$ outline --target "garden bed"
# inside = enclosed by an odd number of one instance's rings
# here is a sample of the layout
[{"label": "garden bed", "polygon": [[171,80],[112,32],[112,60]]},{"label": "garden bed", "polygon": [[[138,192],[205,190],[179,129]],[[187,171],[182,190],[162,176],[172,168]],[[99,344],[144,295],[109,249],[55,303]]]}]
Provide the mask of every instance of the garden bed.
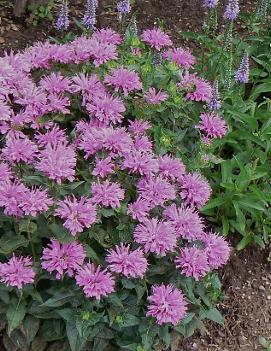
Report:
[{"label": "garden bed", "polygon": [[[190,351],[195,350],[206,351],[210,350],[229,351],[243,350],[250,351],[259,349],[258,336],[271,337],[271,271],[267,252],[252,247],[239,253],[234,250],[230,261],[226,267],[221,273],[223,288],[225,297],[220,304],[219,308],[226,318],[225,327],[219,327],[211,323],[207,325],[206,335],[193,337],[187,344],[186,349],[180,348],[179,351]],[[170,29],[174,35],[174,39],[178,42],[180,38],[178,32],[188,30],[201,31],[203,18],[202,13],[201,1],[182,1],[178,4],[174,1],[167,1],[153,0],[151,1],[142,1],[136,6],[139,22],[139,27],[152,25],[158,18],[163,20],[166,27]],[[1,27],[0,32],[0,52],[7,48],[15,49],[24,47],[37,40],[43,40],[49,36],[57,35],[51,24],[43,22],[36,27],[26,25],[26,19],[24,18],[15,21],[12,16],[12,9],[9,1],[1,1],[0,8]],[[114,8],[104,0],[99,15],[99,27],[116,24],[116,14]],[[250,11],[257,1],[241,1],[242,10]],[[81,5],[73,5],[72,13],[77,17],[81,15],[82,9]],[[240,22],[238,30],[243,30]]]}]

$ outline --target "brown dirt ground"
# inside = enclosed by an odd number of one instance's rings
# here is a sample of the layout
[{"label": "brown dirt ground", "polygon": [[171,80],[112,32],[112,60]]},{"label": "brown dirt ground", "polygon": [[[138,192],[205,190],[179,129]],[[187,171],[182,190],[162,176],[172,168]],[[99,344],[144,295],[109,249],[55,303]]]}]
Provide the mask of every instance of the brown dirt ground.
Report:
[{"label": "brown dirt ground", "polygon": [[[221,275],[225,297],[219,306],[226,319],[224,328],[213,323],[208,323],[206,335],[199,335],[189,340],[179,347],[179,351],[246,351],[261,350],[258,341],[259,335],[271,339],[271,266],[268,260],[268,252],[252,247],[239,253],[233,252],[231,259]],[[201,31],[204,19],[204,14],[201,0],[136,0],[135,7],[139,24],[139,28],[150,27],[160,19],[173,35],[175,42],[180,43],[180,32],[191,30],[196,32]],[[17,49],[22,48],[38,40],[44,40],[47,36],[57,36],[52,23],[44,21],[36,27],[27,25],[26,17],[15,21],[12,15],[12,1],[0,0],[0,53],[9,48]],[[98,17],[98,27],[116,25],[116,14],[113,0],[100,0],[101,6]],[[73,16],[79,19],[83,11],[82,1],[76,0],[70,0]],[[257,0],[241,0],[240,5],[243,12],[254,11]],[[238,28],[242,31],[242,25],[238,22]],[[72,29],[76,29],[73,24]]]}]

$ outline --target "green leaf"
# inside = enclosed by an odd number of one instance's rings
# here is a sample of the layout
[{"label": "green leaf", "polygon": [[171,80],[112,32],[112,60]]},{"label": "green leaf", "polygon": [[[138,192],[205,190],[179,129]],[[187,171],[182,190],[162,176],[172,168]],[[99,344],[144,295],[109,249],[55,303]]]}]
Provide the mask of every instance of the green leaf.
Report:
[{"label": "green leaf", "polygon": [[243,249],[253,241],[253,239],[252,235],[248,234],[250,235],[246,235],[238,244],[237,247],[236,247],[238,251],[242,250]]},{"label": "green leaf", "polygon": [[86,340],[80,336],[76,327],[75,324],[67,322],[66,329],[67,336],[71,350],[74,351],[80,351],[82,347],[86,344]]},{"label": "green leaf", "polygon": [[31,345],[31,351],[45,351],[47,345],[46,341],[42,340],[42,339],[38,337],[34,339]]},{"label": "green leaf", "polygon": [[207,311],[203,311],[205,312],[201,313],[201,319],[202,319],[206,318],[215,322],[223,326],[224,324],[224,318],[220,312],[215,308],[213,308]]},{"label": "green leaf", "polygon": [[24,318],[26,313],[26,308],[24,303],[20,300],[19,300],[17,304],[18,305],[11,304],[13,305],[9,305],[8,309],[6,314],[8,323],[8,334],[10,337],[10,335],[14,329],[18,327],[20,325]]},{"label": "green leaf", "polygon": [[27,247],[28,245],[28,241],[25,237],[21,235],[22,236],[16,236],[8,240],[3,238],[0,242],[0,253],[4,254],[5,255],[9,254],[13,252],[20,247]]},{"label": "green leaf", "polygon": [[61,320],[52,319],[50,320],[45,320],[42,325],[40,331],[41,339],[48,342],[62,339],[65,337],[64,326],[63,321]]},{"label": "green leaf", "polygon": [[46,307],[59,307],[70,301],[75,296],[74,293],[75,292],[59,292],[61,293],[56,293],[56,295],[44,302],[41,306]]},{"label": "green leaf", "polygon": [[36,335],[39,329],[40,321],[36,318],[31,316],[27,316],[23,322],[20,328],[21,332],[23,333],[27,341],[27,343],[29,346],[31,342],[32,342]]}]

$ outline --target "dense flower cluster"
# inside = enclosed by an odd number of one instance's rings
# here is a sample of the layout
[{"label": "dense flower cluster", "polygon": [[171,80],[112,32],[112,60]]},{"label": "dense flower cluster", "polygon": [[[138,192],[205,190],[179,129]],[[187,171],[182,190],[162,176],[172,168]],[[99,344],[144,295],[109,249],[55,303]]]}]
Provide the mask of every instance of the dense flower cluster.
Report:
[{"label": "dense flower cluster", "polygon": [[[21,53],[7,55],[0,59],[0,131],[3,139],[0,160],[0,206],[6,216],[13,216],[17,222],[24,217],[35,222],[43,218],[51,229],[40,240],[41,263],[35,257],[35,269],[47,271],[47,275],[58,280],[66,279],[81,288],[87,298],[101,299],[116,291],[120,279],[144,279],[154,261],[168,258],[173,271],[185,277],[202,278],[211,270],[219,268],[227,261],[230,252],[227,242],[221,237],[207,231],[198,211],[206,204],[211,195],[211,189],[206,179],[198,172],[189,172],[181,160],[169,154],[157,155],[149,133],[151,123],[131,114],[136,105],[147,106],[150,110],[171,105],[171,90],[143,81],[141,70],[125,64],[125,60],[118,61],[119,53],[118,46],[123,40],[121,36],[110,29],[102,29],[87,37],[80,37],[67,44],[38,43]],[[154,50],[164,50],[160,58],[173,69],[186,70],[177,85],[177,73],[170,87],[185,101],[211,103],[214,91],[209,83],[188,70],[193,69],[195,58],[187,49],[173,47],[170,37],[159,29],[155,28],[143,32],[139,46],[151,55]],[[178,324],[188,311],[188,302],[180,290],[171,285],[152,285],[147,316],[155,317],[158,324],[169,323]],[[19,257],[14,254],[7,263],[0,263],[0,278],[3,283],[20,289],[26,284],[33,283],[36,275],[29,257]],[[208,139],[221,138],[226,132],[226,125],[222,118],[213,113],[202,113],[196,127]],[[95,26],[95,1],[88,1],[84,22],[87,27]],[[92,240],[99,242],[99,251],[103,252],[101,260],[86,261],[91,255]],[[58,22],[59,29],[67,26],[67,2],[63,1],[61,17]],[[71,63],[72,68],[66,76],[64,69],[51,71],[57,67],[69,67]],[[81,71],[78,64],[85,64],[88,68]],[[112,215],[117,222],[109,222]],[[41,69],[42,75],[33,76]],[[64,228],[60,235],[58,227]]]}]

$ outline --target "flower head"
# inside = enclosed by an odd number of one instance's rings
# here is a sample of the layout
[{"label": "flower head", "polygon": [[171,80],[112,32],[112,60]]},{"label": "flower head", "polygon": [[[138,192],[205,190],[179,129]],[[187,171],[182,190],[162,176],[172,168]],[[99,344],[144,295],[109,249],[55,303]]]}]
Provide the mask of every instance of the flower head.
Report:
[{"label": "flower head", "polygon": [[193,277],[197,282],[200,278],[204,276],[209,272],[210,268],[208,261],[206,252],[205,251],[193,246],[194,247],[187,247],[183,249],[182,250],[179,257],[177,257],[175,262],[177,267],[180,268],[182,274],[186,275],[188,277]]},{"label": "flower head", "polygon": [[136,242],[143,245],[145,253],[151,252],[155,253],[161,256],[165,256],[168,251],[174,251],[176,244],[177,239],[176,234],[174,228],[170,222],[160,221],[156,218],[149,219],[145,218],[143,222],[136,227],[134,233],[134,238]]},{"label": "flower head", "polygon": [[8,286],[16,287],[20,290],[26,284],[33,283],[36,275],[32,267],[32,259],[28,257],[17,257],[13,254],[7,263],[0,263],[0,281]]},{"label": "flower head", "polygon": [[159,286],[152,286],[152,294],[148,298],[149,303],[148,308],[147,316],[155,317],[159,325],[162,325],[164,323],[170,323],[176,325],[186,316],[188,308],[187,306],[188,304],[183,294],[180,290],[176,288],[171,285],[163,285]]},{"label": "flower head", "polygon": [[130,126],[129,127],[129,131],[133,134],[137,135],[140,134],[144,134],[147,130],[151,128],[151,126],[149,122],[141,120],[137,120],[133,121],[129,121]]},{"label": "flower head", "polygon": [[203,229],[204,227],[201,219],[197,211],[192,208],[181,205],[183,206],[177,208],[176,204],[172,204],[172,205],[165,209],[163,213],[164,217],[173,224],[177,235],[181,237],[190,241],[197,240],[200,238],[203,233]]},{"label": "flower head", "polygon": [[135,201],[135,202],[128,205],[128,209],[127,213],[135,220],[142,221],[144,221],[146,218],[151,208],[151,207],[148,201],[147,200],[140,197]]},{"label": "flower head", "polygon": [[211,233],[202,234],[201,241],[204,243],[205,247],[205,252],[207,256],[208,262],[210,267],[213,268],[217,269],[224,265],[228,260],[230,256],[230,248],[228,244],[224,238],[214,233],[209,232]]},{"label": "flower head", "polygon": [[95,223],[97,216],[96,207],[91,203],[90,199],[83,198],[83,197],[78,200],[74,197],[67,197],[62,201],[58,202],[58,207],[55,212],[55,215],[60,217],[60,218],[65,220],[64,227],[68,229],[74,237],[78,233],[83,232],[84,228],[89,228]]},{"label": "flower head", "polygon": [[194,127],[204,132],[205,136],[212,139],[213,138],[221,138],[226,135],[227,131],[227,126],[225,122],[219,115],[212,113],[201,113],[200,118],[200,122]]},{"label": "flower head", "polygon": [[188,49],[178,48],[173,48],[175,49],[171,49],[166,53],[166,57],[179,66],[185,68],[185,69],[189,69],[193,67],[196,61],[195,57],[194,57]]},{"label": "flower head", "polygon": [[231,21],[236,19],[240,11],[239,4],[239,0],[229,0],[228,4],[225,11],[224,16],[226,19],[231,20]]},{"label": "flower head", "polygon": [[152,28],[154,29],[149,29],[144,31],[142,35],[142,40],[149,45],[159,51],[163,48],[172,45],[172,42],[170,38],[166,33],[162,31],[158,28]]},{"label": "flower head", "polygon": [[147,102],[152,105],[158,105],[162,102],[164,101],[168,98],[168,94],[166,92],[160,91],[156,91],[156,89],[152,87],[151,87],[144,96]]},{"label": "flower head", "polygon": [[109,264],[109,269],[113,272],[119,273],[126,277],[135,278],[143,278],[144,275],[147,269],[148,264],[146,259],[144,256],[143,251],[139,248],[133,251],[131,250],[129,245],[124,245],[123,243],[119,246],[117,246],[113,249],[109,250],[107,257],[106,255],[106,260]]},{"label": "flower head", "polygon": [[47,190],[46,190],[39,188],[35,188],[35,187],[26,192],[24,197],[19,206],[23,210],[24,214],[28,216],[30,215],[33,217],[37,216],[39,213],[43,213],[47,211],[52,204],[53,206],[53,201],[48,195]]},{"label": "flower head", "polygon": [[73,146],[70,146],[62,142],[55,145],[48,144],[44,149],[40,151],[39,160],[36,165],[36,169],[44,173],[51,179],[55,181],[60,184],[63,180],[67,179],[73,182],[75,174],[76,158],[76,154]]},{"label": "flower head", "polygon": [[17,162],[25,162],[29,163],[33,162],[34,159],[38,151],[37,145],[33,142],[25,135],[22,133],[9,133],[11,134],[7,136],[6,144],[3,150],[3,155],[6,159],[12,163]]},{"label": "flower head", "polygon": [[194,74],[186,74],[182,80],[178,85],[178,86],[186,91],[186,99],[194,101],[199,101],[208,102],[211,100],[212,96],[212,88],[210,84],[206,81],[203,79],[198,77]]},{"label": "flower head", "polygon": [[215,81],[212,90],[212,96],[208,104],[208,109],[211,111],[219,110],[221,108],[220,93],[219,95],[218,85],[218,81]]},{"label": "flower head", "polygon": [[211,188],[208,182],[198,173],[191,174],[186,174],[182,177],[180,181],[181,191],[181,196],[185,203],[189,206],[194,206],[200,208],[204,206],[209,199],[211,195]]},{"label": "flower head", "polygon": [[173,158],[170,156],[166,155],[159,158],[159,171],[162,176],[171,180],[179,179],[185,172],[186,169],[184,164],[178,159],[177,158]]},{"label": "flower head", "polygon": [[115,208],[120,207],[120,203],[124,198],[124,190],[122,189],[118,183],[110,182],[109,180],[105,180],[104,182],[93,183],[91,189],[92,195],[92,199],[93,203],[97,204],[102,206]]},{"label": "flower head", "polygon": [[96,19],[96,10],[97,0],[87,0],[86,3],[86,9],[82,22],[85,27],[89,29],[95,29]]},{"label": "flower head", "polygon": [[81,244],[76,242],[70,243],[66,243],[60,244],[57,240],[53,239],[47,247],[43,249],[42,262],[41,267],[51,273],[56,272],[56,279],[62,279],[66,271],[69,277],[73,277],[75,273],[82,265],[86,256],[84,248]]},{"label": "flower head", "polygon": [[69,26],[68,9],[68,4],[67,0],[62,0],[61,6],[60,10],[59,15],[56,22],[56,29],[59,30],[63,29],[67,30]]},{"label": "flower head", "polygon": [[203,3],[204,7],[208,8],[209,9],[215,8],[217,5],[218,4],[218,0],[204,0]]},{"label": "flower head", "polygon": [[120,44],[122,41],[120,34],[119,34],[110,28],[103,28],[97,31],[93,34],[93,38],[94,38],[99,41],[104,43],[116,45]]},{"label": "flower head", "polygon": [[164,205],[165,202],[169,200],[174,200],[176,197],[176,192],[174,186],[172,185],[165,179],[159,176],[155,178],[154,177],[148,178],[143,178],[139,181],[137,185],[138,191],[142,198],[147,199],[152,206]]},{"label": "flower head", "polygon": [[115,166],[114,163],[112,161],[111,157],[107,157],[103,159],[96,159],[96,162],[95,167],[92,173],[92,174],[96,176],[105,177],[110,174],[115,172],[114,171]]},{"label": "flower head", "polygon": [[105,270],[102,270],[100,266],[96,267],[91,263],[87,263],[78,270],[76,276],[76,283],[81,287],[83,287],[84,294],[88,297],[94,297],[100,301],[100,298],[108,295],[114,291],[115,282],[111,274]]},{"label": "flower head", "polygon": [[249,82],[249,57],[247,53],[245,53],[243,57],[239,68],[235,75],[235,79],[236,81],[244,84]]},{"label": "flower head", "polygon": [[131,91],[140,90],[142,89],[142,84],[138,75],[136,72],[128,70],[123,67],[114,70],[111,75],[106,75],[104,81],[106,84],[114,86],[116,91],[123,90],[125,96],[127,96]]},{"label": "flower head", "polygon": [[21,183],[17,181],[11,182],[12,181],[9,181],[5,182],[1,182],[0,185],[0,207],[4,207],[4,214],[8,216],[13,216],[20,217],[23,215],[23,211],[21,207],[24,202],[26,197],[28,193],[28,189]]}]

